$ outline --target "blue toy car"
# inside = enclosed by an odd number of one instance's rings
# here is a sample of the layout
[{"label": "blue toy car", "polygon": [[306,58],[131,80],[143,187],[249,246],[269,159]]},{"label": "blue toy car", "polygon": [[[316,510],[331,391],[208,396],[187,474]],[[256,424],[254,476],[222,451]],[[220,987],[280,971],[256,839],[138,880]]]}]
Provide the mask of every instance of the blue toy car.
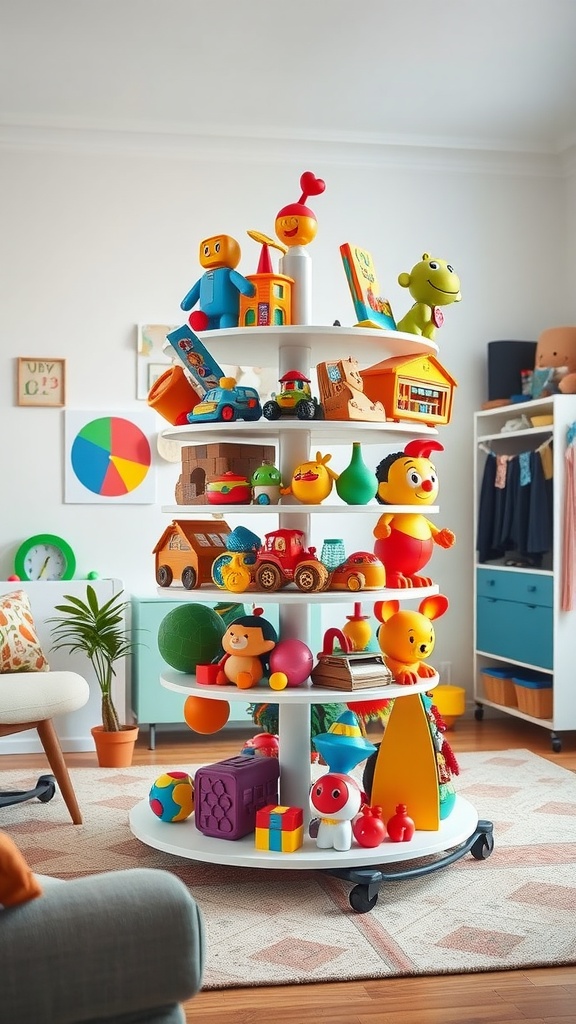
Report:
[{"label": "blue toy car", "polygon": [[251,420],[257,420],[261,417],[262,411],[258,393],[254,388],[236,385],[234,378],[222,378],[219,386],[206,392],[203,399],[187,416],[188,422],[222,421],[231,422],[237,419]]}]

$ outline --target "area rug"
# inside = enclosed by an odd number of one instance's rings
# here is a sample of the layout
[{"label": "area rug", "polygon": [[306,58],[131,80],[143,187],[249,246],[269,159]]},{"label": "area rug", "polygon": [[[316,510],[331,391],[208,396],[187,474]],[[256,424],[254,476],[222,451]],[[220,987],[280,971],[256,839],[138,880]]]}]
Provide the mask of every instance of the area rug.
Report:
[{"label": "area rug", "polygon": [[[36,872],[68,879],[95,872],[137,866],[166,868],[181,878],[197,898],[206,920],[208,957],[204,987],[220,988],[496,970],[576,963],[576,775],[524,750],[459,754],[461,770],[456,789],[475,806],[480,817],[494,822],[495,848],[490,858],[481,862],[468,855],[438,873],[407,881],[395,880],[382,886],[376,907],[368,914],[356,914],[348,904],[349,884],[322,872],[224,867],[176,858],[147,847],[133,837],[126,822],[129,808],[145,797],[157,774],[176,767],[195,772],[191,765],[142,766],[119,770],[78,768],[72,773],[85,824],[72,826],[59,793],[50,803],[29,802],[0,810],[0,827],[14,837]],[[22,771],[0,771],[1,789],[27,789],[37,775]]]}]

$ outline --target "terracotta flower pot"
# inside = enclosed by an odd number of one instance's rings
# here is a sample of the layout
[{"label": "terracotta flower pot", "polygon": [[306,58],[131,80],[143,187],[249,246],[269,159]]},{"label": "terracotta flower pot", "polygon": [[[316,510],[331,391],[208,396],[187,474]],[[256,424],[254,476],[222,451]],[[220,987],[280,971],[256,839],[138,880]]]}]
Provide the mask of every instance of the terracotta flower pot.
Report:
[{"label": "terracotta flower pot", "polygon": [[109,732],[104,730],[102,726],[92,727],[91,732],[95,743],[99,767],[127,767],[131,765],[135,743],[138,736],[138,725],[122,727],[120,731]]},{"label": "terracotta flower pot", "polygon": [[192,386],[182,367],[175,365],[164,372],[155,382],[149,392],[147,399],[148,404],[167,420],[171,424],[176,425],[180,416],[191,411],[200,400],[198,395]]}]

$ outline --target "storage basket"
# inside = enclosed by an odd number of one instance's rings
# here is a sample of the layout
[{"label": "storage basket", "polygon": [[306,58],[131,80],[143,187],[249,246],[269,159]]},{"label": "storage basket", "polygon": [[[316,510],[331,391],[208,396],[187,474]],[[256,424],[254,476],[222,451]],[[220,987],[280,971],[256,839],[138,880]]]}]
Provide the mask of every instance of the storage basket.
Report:
[{"label": "storage basket", "polygon": [[551,719],[553,712],[553,691],[551,677],[527,679],[515,676],[513,680],[517,698],[518,709],[524,713],[533,717]]},{"label": "storage basket", "polygon": [[485,668],[482,672],[482,678],[484,693],[487,699],[493,702],[506,707],[516,707],[518,703],[515,686],[512,679],[512,670],[499,668]]}]

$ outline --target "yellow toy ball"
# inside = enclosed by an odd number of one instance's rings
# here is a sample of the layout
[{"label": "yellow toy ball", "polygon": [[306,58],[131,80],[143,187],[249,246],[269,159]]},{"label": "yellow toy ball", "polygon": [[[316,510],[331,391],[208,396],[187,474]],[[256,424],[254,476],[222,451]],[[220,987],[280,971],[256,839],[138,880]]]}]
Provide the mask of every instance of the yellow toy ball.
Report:
[{"label": "yellow toy ball", "polygon": [[149,797],[149,804],[154,814],[163,821],[172,823],[186,820],[194,812],[194,783],[192,777],[186,772],[175,770],[163,774],[157,778],[150,790]]},{"label": "yellow toy ball", "polygon": [[192,695],[186,698],[184,705],[184,718],[187,724],[192,730],[201,734],[210,734],[218,732],[227,723],[230,712],[230,706],[227,700],[218,700]]}]

